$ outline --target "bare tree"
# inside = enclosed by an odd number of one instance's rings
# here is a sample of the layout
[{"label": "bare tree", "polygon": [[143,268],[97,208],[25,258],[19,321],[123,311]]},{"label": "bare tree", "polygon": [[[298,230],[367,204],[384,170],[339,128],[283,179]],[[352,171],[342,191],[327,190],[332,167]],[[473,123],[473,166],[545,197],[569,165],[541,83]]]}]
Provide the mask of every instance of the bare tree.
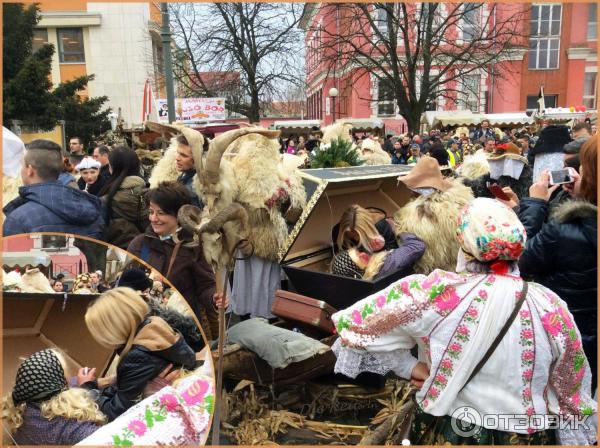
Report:
[{"label": "bare tree", "polygon": [[378,99],[388,100],[392,108],[395,102],[400,113],[406,120],[410,131],[418,133],[420,118],[423,112],[430,109],[438,99],[443,98],[449,101],[468,103],[471,93],[479,95],[479,84],[471,82],[475,75],[507,76],[507,67],[497,68],[502,62],[525,50],[526,43],[524,26],[528,5],[504,5],[503,13],[499,14],[496,4],[474,3],[363,3],[359,4],[324,4],[320,7],[329,9],[324,15],[326,21],[318,26],[322,34],[317,50],[329,73],[339,77],[349,72],[354,74],[353,83],[363,75],[375,78],[379,87]]},{"label": "bare tree", "polygon": [[[180,75],[178,80],[186,89],[189,95],[202,96],[225,95],[228,109],[248,117],[252,123],[259,120],[264,99],[276,97],[291,84],[299,84],[303,75],[303,34],[297,27],[302,8],[300,4],[238,3],[178,4],[173,2],[170,6],[172,17],[172,27],[175,40],[180,49],[174,63]],[[209,81],[201,73],[214,72]],[[234,77],[231,73],[240,74]]]}]

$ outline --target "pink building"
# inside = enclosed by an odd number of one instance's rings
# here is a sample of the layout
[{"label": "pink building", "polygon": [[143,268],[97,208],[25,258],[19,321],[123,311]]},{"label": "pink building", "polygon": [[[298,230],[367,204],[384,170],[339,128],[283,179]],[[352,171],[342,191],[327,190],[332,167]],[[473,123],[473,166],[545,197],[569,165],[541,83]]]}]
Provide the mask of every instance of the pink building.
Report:
[{"label": "pink building", "polygon": [[[528,42],[522,42],[524,49],[507,56],[499,65],[498,70],[508,75],[494,78],[485,73],[469,75],[464,81],[475,87],[454,100],[440,98],[432,106],[433,110],[469,109],[479,113],[503,113],[536,109],[540,86],[544,87],[545,107],[568,107],[585,105],[588,109],[597,110],[597,3],[536,3],[522,6],[527,13],[522,20],[522,28],[528,36]],[[321,44],[328,35],[341,32],[335,4],[307,3],[300,24],[305,33],[306,54],[307,102],[307,119],[321,119],[326,125],[339,118],[382,118],[387,129],[397,132],[405,131],[405,123],[394,101],[378,84],[377,79],[371,76],[360,76],[359,68],[339,70],[336,77],[323,62]],[[516,5],[497,4],[496,12],[498,20],[507,19]],[[329,91],[334,86],[339,93],[335,100],[329,97]],[[481,8],[483,14],[489,13],[489,3]]]}]

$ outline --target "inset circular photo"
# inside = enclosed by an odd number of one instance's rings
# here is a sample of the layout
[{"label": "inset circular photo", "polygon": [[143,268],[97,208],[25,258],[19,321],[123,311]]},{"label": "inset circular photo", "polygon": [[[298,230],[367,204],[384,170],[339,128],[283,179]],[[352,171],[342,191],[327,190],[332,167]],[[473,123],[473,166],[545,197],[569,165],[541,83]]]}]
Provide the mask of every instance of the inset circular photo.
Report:
[{"label": "inset circular photo", "polygon": [[204,445],[209,434],[215,399],[215,385],[213,363],[206,338],[193,311],[179,292],[154,269],[122,249],[93,240],[67,234],[37,233],[4,238],[2,251],[3,325],[3,443],[10,445],[110,445],[122,446],[157,445]]}]

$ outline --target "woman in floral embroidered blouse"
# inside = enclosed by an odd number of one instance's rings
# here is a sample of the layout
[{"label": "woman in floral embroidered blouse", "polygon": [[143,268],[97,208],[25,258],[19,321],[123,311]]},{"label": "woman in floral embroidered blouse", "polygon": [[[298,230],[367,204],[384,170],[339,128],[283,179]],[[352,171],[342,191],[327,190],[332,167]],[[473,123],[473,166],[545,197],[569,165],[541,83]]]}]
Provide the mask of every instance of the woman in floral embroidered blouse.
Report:
[{"label": "woman in floral embroidered blouse", "polygon": [[[481,198],[473,201],[462,213],[457,227],[457,239],[461,247],[458,258],[457,273],[436,270],[429,275],[412,275],[334,315],[333,319],[341,337],[333,347],[337,355],[336,371],[353,377],[363,370],[383,374],[391,371],[422,386],[416,395],[417,409],[411,432],[411,444],[499,444],[503,443],[540,444],[566,443],[587,444],[597,440],[592,418],[586,419],[590,429],[553,431],[528,415],[565,415],[582,418],[596,413],[596,402],[591,398],[589,365],[581,347],[581,337],[565,304],[555,293],[540,285],[531,283],[519,313],[496,349],[476,376],[463,388],[474,369],[496,337],[514,309],[524,287],[516,262],[524,247],[526,235],[523,226],[510,208],[492,199]],[[483,415],[523,415],[522,419],[500,420],[501,425],[495,428]],[[457,418],[462,424],[477,423],[469,434],[456,431]],[[419,362],[409,352],[416,344],[419,350]]]}]

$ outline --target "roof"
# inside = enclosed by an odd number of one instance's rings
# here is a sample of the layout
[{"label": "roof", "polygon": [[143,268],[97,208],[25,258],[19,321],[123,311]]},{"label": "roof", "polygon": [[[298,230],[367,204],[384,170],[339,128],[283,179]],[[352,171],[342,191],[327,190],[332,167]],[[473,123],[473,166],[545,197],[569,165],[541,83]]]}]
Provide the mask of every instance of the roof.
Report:
[{"label": "roof", "polygon": [[373,129],[383,129],[384,125],[383,120],[375,118],[370,119],[348,118],[340,119],[335,122],[338,123],[348,124],[352,125],[353,129],[366,129],[364,130]]},{"label": "roof", "polygon": [[530,116],[529,116],[524,112],[515,112],[513,113],[507,113],[487,114],[483,115],[482,121],[484,119],[489,120],[491,126],[498,126],[520,124],[530,124],[534,123],[534,119]]},{"label": "roof", "polygon": [[302,129],[317,127],[321,128],[321,124],[320,120],[287,120],[283,121],[274,121],[272,127],[275,129],[289,128]]},{"label": "roof", "polygon": [[28,251],[24,252],[4,252],[3,257],[2,264],[9,267],[18,266],[23,267],[27,265],[36,266],[42,265],[43,266],[49,266],[51,261],[49,255],[42,253],[32,253]]},{"label": "roof", "polygon": [[437,125],[444,126],[467,126],[480,123],[481,118],[478,114],[474,114],[469,110],[456,110],[452,111],[428,111],[423,114],[421,120],[422,123],[427,124],[432,127],[436,127]]}]

